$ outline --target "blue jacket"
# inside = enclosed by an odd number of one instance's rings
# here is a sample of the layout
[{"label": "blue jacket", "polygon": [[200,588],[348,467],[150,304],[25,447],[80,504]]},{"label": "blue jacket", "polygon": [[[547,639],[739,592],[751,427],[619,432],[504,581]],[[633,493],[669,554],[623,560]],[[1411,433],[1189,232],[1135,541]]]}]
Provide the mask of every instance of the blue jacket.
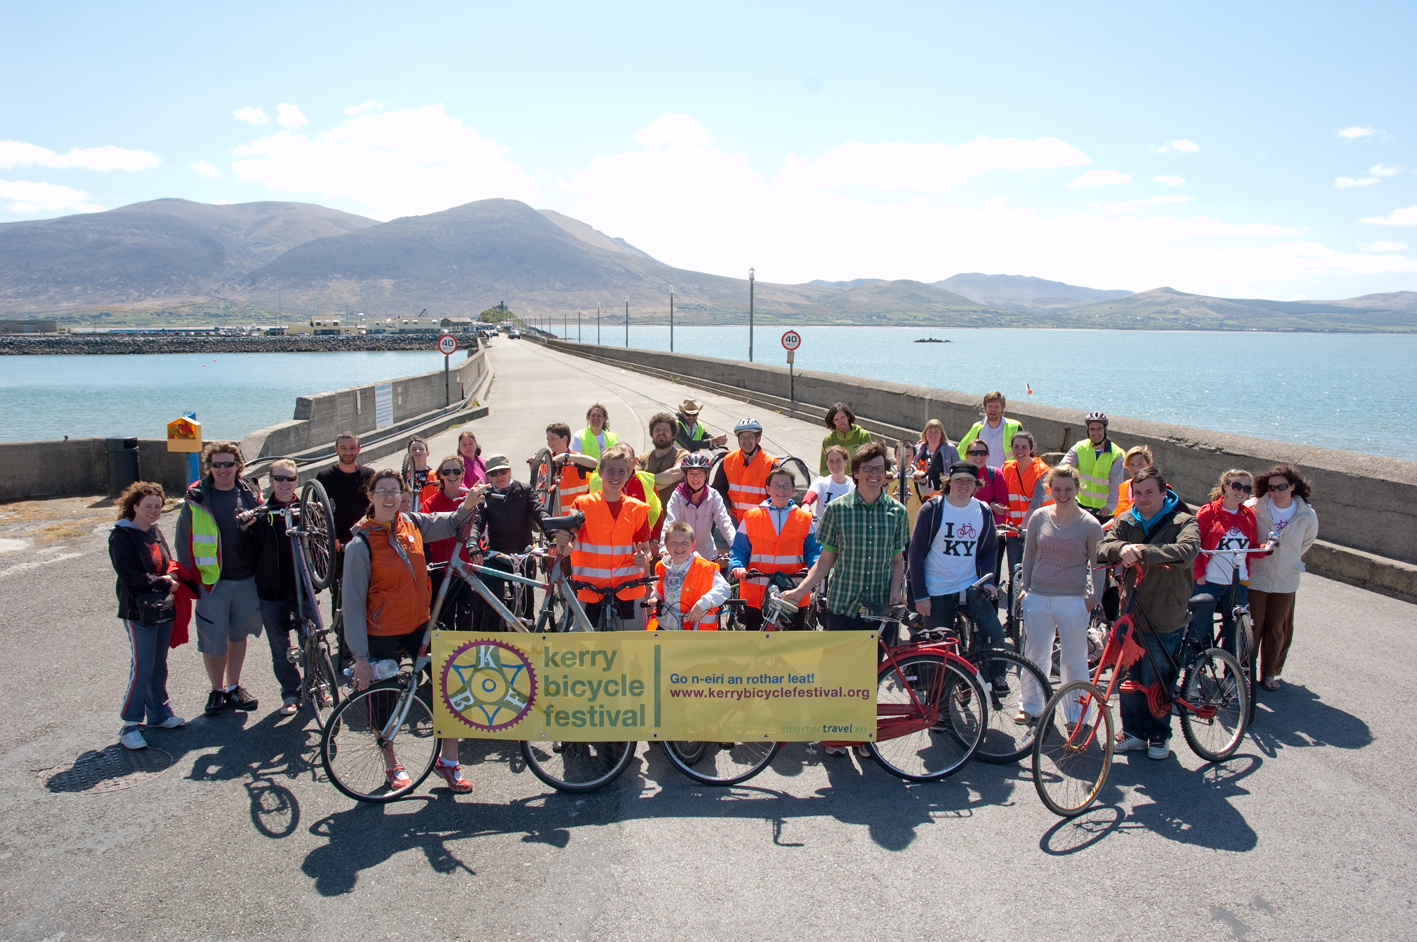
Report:
[{"label": "blue jacket", "polygon": [[[730,568],[750,568],[748,562],[752,554],[746,526],[739,525],[729,553]],[[804,539],[803,548],[804,566],[808,568],[814,565],[821,552],[821,546],[810,531]],[[772,508],[770,499],[759,505],[768,509],[771,516],[775,516],[774,522],[776,529],[780,532],[783,520],[782,515],[797,507],[796,501],[789,501],[788,507],[780,509]]]}]

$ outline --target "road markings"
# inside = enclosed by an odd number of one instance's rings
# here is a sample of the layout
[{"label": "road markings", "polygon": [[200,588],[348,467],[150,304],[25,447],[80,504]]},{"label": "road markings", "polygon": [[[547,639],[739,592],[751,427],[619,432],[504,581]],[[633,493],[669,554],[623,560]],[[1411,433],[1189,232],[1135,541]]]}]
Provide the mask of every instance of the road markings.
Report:
[{"label": "road markings", "polygon": [[39,568],[47,565],[82,556],[82,553],[65,553],[47,559],[18,564],[0,572],[0,578],[14,574]]}]

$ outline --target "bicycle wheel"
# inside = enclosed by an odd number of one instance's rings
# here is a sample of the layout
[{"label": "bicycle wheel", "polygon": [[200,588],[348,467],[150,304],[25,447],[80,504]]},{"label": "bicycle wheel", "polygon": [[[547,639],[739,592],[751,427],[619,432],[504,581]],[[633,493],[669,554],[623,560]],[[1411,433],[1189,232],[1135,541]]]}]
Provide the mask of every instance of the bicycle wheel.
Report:
[{"label": "bicycle wheel", "polygon": [[[1074,681],[1057,690],[1048,702],[1040,719],[1033,750],[1032,766],[1035,789],[1046,807],[1059,816],[1073,817],[1082,813],[1096,800],[1109,774],[1113,753],[1113,720],[1102,691],[1088,681]],[[1076,718],[1068,721],[1069,713]]]},{"label": "bicycle wheel", "polygon": [[797,479],[797,486],[794,498],[799,504],[815,477],[804,462],[795,456],[789,456],[778,461],[780,466],[791,471]]},{"label": "bicycle wheel", "polygon": [[[879,673],[877,697],[878,737],[892,737],[867,744],[875,760],[888,772],[911,781],[930,781],[945,778],[967,763],[978,748],[988,721],[983,691],[973,675],[939,654],[918,654],[905,657],[894,664],[887,662]],[[937,723],[897,735],[893,724],[919,725],[910,720],[921,719],[914,704],[917,699],[926,711],[938,710]]]},{"label": "bicycle wheel", "polygon": [[316,591],[328,589],[334,577],[335,543],[335,529],[332,505],[322,485],[313,479],[306,483],[302,489],[300,503],[301,526],[305,533],[303,543],[310,566],[311,578]]},{"label": "bicycle wheel", "polygon": [[1248,698],[1247,705],[1246,726],[1253,724],[1257,702],[1257,690],[1255,672],[1255,651],[1252,621],[1248,609],[1243,609],[1235,617],[1233,636],[1234,651],[1232,652],[1243,673]]},{"label": "bicycle wheel", "polygon": [[780,748],[781,743],[764,741],[732,743],[694,742],[677,742],[667,741],[662,744],[671,762],[686,776],[703,784],[727,786],[748,780],[770,765]]},{"label": "bicycle wheel", "polygon": [[1182,730],[1188,744],[1197,755],[1211,762],[1218,762],[1230,758],[1238,747],[1247,727],[1249,695],[1242,669],[1232,654],[1217,648],[1212,648],[1200,654],[1183,676],[1182,697],[1193,706],[1214,711],[1213,716],[1203,717],[1184,707],[1180,708]]},{"label": "bicycle wheel", "polygon": [[323,638],[306,643],[305,671],[302,681],[306,695],[311,703],[318,729],[323,730],[340,701],[340,692],[337,674],[330,653],[328,641]]},{"label": "bicycle wheel", "polygon": [[635,756],[637,742],[576,742],[522,741],[519,746],[529,768],[542,782],[558,790],[570,792],[591,792],[612,782],[626,770]]},{"label": "bicycle wheel", "polygon": [[[385,681],[349,696],[334,711],[325,727],[321,743],[322,764],[332,784],[344,794],[359,801],[383,803],[412,793],[431,771],[439,750],[439,740],[434,736],[432,711],[416,691],[404,721],[386,737],[383,730],[397,708],[405,687],[397,681]],[[389,788],[385,771],[387,767],[386,748],[393,752],[397,761],[403,764],[411,780],[409,787],[396,791]]]},{"label": "bicycle wheel", "polygon": [[559,506],[558,501],[559,477],[555,474],[549,449],[542,448],[532,460],[530,485],[532,490],[541,500],[543,506],[550,515],[558,515]]},{"label": "bicycle wheel", "polygon": [[1022,578],[1022,563],[1011,568],[1008,592],[1009,606],[1005,633],[1007,642],[1012,644],[1015,651],[1022,654],[1025,649],[1025,629],[1023,620],[1021,588]]},{"label": "bicycle wheel", "polygon": [[984,680],[989,698],[987,727],[976,755],[982,761],[997,764],[1015,763],[1031,752],[1038,722],[1019,724],[1015,719],[1020,713],[1025,684],[1036,684],[1042,691],[1042,699],[1045,703],[1053,694],[1052,685],[1039,667],[1021,656],[1004,649],[987,649],[970,654],[968,659],[977,667]]}]

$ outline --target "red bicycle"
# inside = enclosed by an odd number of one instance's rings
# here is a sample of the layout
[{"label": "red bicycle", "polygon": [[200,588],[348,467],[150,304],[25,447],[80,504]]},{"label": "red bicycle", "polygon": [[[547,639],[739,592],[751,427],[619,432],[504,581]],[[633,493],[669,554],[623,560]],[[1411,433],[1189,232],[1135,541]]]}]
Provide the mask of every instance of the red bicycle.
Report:
[{"label": "red bicycle", "polygon": [[[1241,666],[1231,653],[1209,646],[1210,634],[1197,635],[1188,623],[1176,658],[1162,649],[1166,670],[1162,670],[1150,646],[1140,639],[1133,609],[1143,570],[1139,570],[1128,601],[1128,611],[1115,623],[1091,682],[1077,680],[1058,689],[1041,714],[1033,752],[1034,786],[1041,800],[1053,812],[1066,818],[1081,814],[1096,800],[1110,771],[1114,746],[1114,724],[1109,700],[1119,691],[1147,694],[1153,714],[1162,716],[1176,708],[1186,742],[1197,755],[1213,763],[1232,757],[1247,729],[1249,692]],[[1156,675],[1176,677],[1169,689],[1140,687],[1128,678],[1128,668],[1146,656]],[[1112,671],[1104,692],[1101,686],[1104,672]]]}]

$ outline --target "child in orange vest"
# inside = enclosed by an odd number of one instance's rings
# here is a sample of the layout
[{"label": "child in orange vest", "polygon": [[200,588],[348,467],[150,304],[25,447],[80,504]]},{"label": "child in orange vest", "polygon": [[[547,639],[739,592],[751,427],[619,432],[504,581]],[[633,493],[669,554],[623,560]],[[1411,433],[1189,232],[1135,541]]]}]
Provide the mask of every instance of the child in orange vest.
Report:
[{"label": "child in orange vest", "polygon": [[700,630],[718,630],[717,609],[731,596],[731,588],[716,565],[695,552],[696,537],[692,526],[682,520],[667,525],[663,537],[669,563],[662,560],[655,566],[658,580],[648,600],[652,611],[656,601],[663,602],[665,615],[650,618],[645,630],[671,629]]}]

